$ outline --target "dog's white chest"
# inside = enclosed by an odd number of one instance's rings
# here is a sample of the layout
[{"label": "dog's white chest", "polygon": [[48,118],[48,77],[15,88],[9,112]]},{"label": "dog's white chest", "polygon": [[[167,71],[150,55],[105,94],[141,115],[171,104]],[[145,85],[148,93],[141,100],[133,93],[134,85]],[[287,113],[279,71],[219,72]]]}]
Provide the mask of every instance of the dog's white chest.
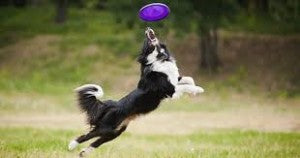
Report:
[{"label": "dog's white chest", "polygon": [[178,81],[179,73],[178,68],[174,60],[173,62],[171,61],[157,61],[153,63],[153,65],[152,70],[157,72],[161,72],[167,75],[169,80],[174,86],[177,85]]}]

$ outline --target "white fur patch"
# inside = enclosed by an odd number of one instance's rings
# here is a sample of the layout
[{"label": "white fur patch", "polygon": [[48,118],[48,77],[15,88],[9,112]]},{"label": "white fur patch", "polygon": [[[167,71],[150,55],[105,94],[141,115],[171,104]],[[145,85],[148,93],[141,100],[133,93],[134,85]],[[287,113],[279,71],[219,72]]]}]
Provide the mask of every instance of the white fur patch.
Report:
[{"label": "white fur patch", "polygon": [[70,151],[76,148],[78,145],[79,143],[75,140],[73,140],[69,143],[68,148]]},{"label": "white fur patch", "polygon": [[94,96],[98,99],[102,97],[104,94],[103,90],[102,89],[99,85],[93,84],[87,84],[83,85],[79,87],[78,87],[74,90],[77,92],[79,92],[87,88],[95,88],[98,90],[96,91],[87,91],[86,94],[89,94]]},{"label": "white fur patch", "polygon": [[157,61],[153,62],[152,66],[152,70],[157,72],[161,72],[167,75],[169,80],[170,81],[172,85],[176,86],[178,82],[179,73],[178,68],[175,62],[176,61]]},{"label": "white fur patch", "polygon": [[156,61],[157,61],[157,57],[158,53],[156,46],[154,50],[151,54],[150,53],[147,57],[147,62],[148,60],[147,64],[150,64]]}]

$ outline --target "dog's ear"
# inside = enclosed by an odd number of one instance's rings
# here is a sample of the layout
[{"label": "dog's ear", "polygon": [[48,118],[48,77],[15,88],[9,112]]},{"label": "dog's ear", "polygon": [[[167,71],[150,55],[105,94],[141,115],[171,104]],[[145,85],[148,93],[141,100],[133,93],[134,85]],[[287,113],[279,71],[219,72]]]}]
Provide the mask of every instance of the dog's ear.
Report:
[{"label": "dog's ear", "polygon": [[148,46],[147,42],[148,44],[148,40],[146,39],[145,38],[143,46],[139,55],[137,59],[137,60],[140,64],[144,64],[146,61],[145,62],[146,58],[147,57],[145,57]]},{"label": "dog's ear", "polygon": [[146,61],[146,57],[142,54],[140,54],[137,59],[137,60],[140,64],[144,64],[148,61]]},{"label": "dog's ear", "polygon": [[148,42],[150,41],[146,39],[144,42],[140,55],[138,57],[137,61],[140,63],[144,65],[146,65],[148,61],[147,60],[147,56],[154,51],[155,47],[155,46],[152,45]]}]

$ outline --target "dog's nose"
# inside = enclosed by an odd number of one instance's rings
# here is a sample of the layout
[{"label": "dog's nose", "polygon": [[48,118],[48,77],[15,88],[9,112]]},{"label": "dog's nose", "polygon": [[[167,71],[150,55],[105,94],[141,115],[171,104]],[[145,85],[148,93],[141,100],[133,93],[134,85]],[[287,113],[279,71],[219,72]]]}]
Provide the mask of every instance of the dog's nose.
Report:
[{"label": "dog's nose", "polygon": [[154,30],[150,27],[146,27],[146,31],[149,32],[149,31],[153,31]]}]

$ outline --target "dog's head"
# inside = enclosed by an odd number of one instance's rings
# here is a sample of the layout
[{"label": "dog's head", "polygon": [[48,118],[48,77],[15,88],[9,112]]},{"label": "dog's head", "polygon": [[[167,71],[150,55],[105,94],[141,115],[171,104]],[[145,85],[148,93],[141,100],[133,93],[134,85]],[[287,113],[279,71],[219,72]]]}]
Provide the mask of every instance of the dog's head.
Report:
[{"label": "dog's head", "polygon": [[171,59],[170,58],[170,54],[167,49],[165,44],[160,43],[160,42],[156,36],[155,37],[155,33],[149,26],[147,29],[146,27],[145,36],[146,36],[141,54],[139,55],[138,60],[142,65],[149,65],[157,61],[162,61]]}]

